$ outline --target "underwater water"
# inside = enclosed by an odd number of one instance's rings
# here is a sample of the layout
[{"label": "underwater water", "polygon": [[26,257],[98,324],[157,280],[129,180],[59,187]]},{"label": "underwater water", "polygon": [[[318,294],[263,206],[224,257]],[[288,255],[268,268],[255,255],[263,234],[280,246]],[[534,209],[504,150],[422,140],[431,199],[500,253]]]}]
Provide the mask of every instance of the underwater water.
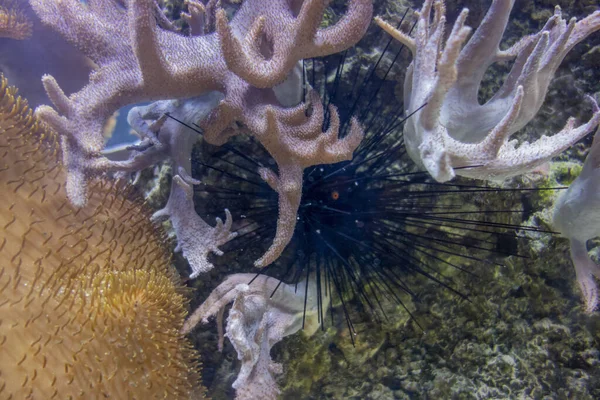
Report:
[{"label": "underwater water", "polygon": [[[67,0],[0,1],[0,71],[4,77],[0,100],[1,198],[0,227],[0,398],[71,398],[356,399],[600,399],[600,313],[594,309],[599,260],[596,213],[594,185],[585,186],[572,217],[562,217],[576,235],[556,226],[554,215],[560,197],[580,174],[585,178],[598,163],[590,151],[597,123],[547,160],[531,161],[507,178],[494,180],[476,171],[504,171],[482,152],[438,156],[437,163],[452,162],[453,180],[436,179],[427,145],[412,145],[428,122],[470,145],[485,141],[492,127],[478,140],[463,139],[490,109],[465,110],[459,87],[443,110],[471,115],[440,123],[423,118],[437,98],[418,94],[441,82],[429,77],[444,68],[440,58],[464,7],[469,10],[465,25],[477,29],[491,6],[499,9],[493,20],[508,19],[499,46],[504,51],[526,36],[551,29],[555,6],[561,6],[564,29],[520,43],[512,56],[496,54],[482,77],[476,71],[459,82],[476,82],[472,104],[493,103],[520,64],[532,69],[552,58],[551,46],[541,59],[515,57],[520,52],[535,53],[543,39],[555,44],[574,31],[576,42],[551,73],[524,80],[522,114],[532,114],[509,138],[533,144],[529,153],[546,151],[551,145],[535,147],[537,139],[560,132],[572,116],[582,126],[600,116],[588,96],[600,100],[600,7],[593,1],[429,1],[432,16],[419,20],[414,11],[426,11],[422,1],[387,0],[323,1],[217,1]],[[428,47],[428,58],[413,62],[423,43],[405,38],[418,36],[426,22],[438,27],[442,45]],[[352,9],[368,10],[405,34],[398,41],[368,15],[353,15]],[[574,239],[582,237],[587,270],[574,268]],[[321,47],[301,42],[318,28],[333,35],[319,37]],[[281,9],[285,24],[259,16]],[[294,62],[257,64],[292,53]],[[518,92],[515,88],[501,107],[505,116]],[[7,87],[12,84],[29,103],[35,115]],[[591,15],[586,26],[566,24],[572,17],[579,21]],[[226,41],[228,33],[238,39],[238,47]]]}]

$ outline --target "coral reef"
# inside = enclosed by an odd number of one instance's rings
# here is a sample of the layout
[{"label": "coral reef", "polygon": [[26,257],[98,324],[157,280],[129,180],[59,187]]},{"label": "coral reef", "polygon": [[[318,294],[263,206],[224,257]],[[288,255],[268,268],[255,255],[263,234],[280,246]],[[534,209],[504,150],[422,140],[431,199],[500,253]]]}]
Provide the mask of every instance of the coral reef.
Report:
[{"label": "coral reef", "polygon": [[[517,140],[508,141],[510,137],[529,122],[541,107],[550,81],[559,65],[570,49],[600,27],[600,10],[577,22],[573,18],[568,23],[562,18],[559,6],[539,34],[526,36],[506,50],[500,50],[499,46],[515,0],[494,0],[481,24],[467,43],[470,28],[464,26],[469,11],[465,8],[457,19],[448,38],[442,47],[446,19],[444,1],[427,0],[421,9],[414,38],[378,18],[377,24],[410,49],[414,57],[405,80],[405,108],[407,114],[416,113],[403,129],[408,153],[417,164],[423,166],[439,182],[450,180],[457,174],[480,179],[500,180],[527,172],[547,162],[593,130],[600,122],[600,113],[596,104],[593,117],[585,124],[575,128],[575,121],[570,119],[562,131],[550,137],[543,136],[533,143],[524,142],[517,148]],[[478,100],[479,85],[487,69],[494,63],[514,59],[514,64],[504,83],[494,96],[481,106]]]},{"label": "coral reef", "polygon": [[[232,218],[223,203],[209,218],[218,222],[214,228],[202,220],[209,184],[189,159],[198,137],[203,134],[202,152],[211,144],[222,145],[233,136],[249,135],[254,146],[266,149],[268,161],[251,167],[275,192],[279,211],[274,242],[255,264],[263,268],[278,258],[294,232],[306,167],[350,159],[364,133],[355,119],[347,135],[342,123],[354,110],[323,106],[316,92],[307,90],[307,103],[300,103],[299,60],[336,52],[354,44],[363,34],[371,14],[370,1],[322,1],[246,0],[239,6],[213,0],[29,0],[45,23],[80,48],[97,63],[87,86],[70,96],[60,79],[43,78],[55,108],[40,107],[36,113],[59,132],[66,167],[46,165],[39,158],[57,152],[55,135],[46,132],[47,147],[27,145],[12,137],[5,145],[40,162],[33,167],[20,159],[6,165],[25,174],[6,181],[5,196],[21,196],[6,205],[8,219],[0,223],[10,235],[2,246],[3,265],[20,266],[0,276],[0,306],[20,311],[10,318],[26,318],[26,328],[0,323],[0,335],[11,329],[10,360],[19,365],[0,377],[50,398],[52,389],[35,387],[50,369],[26,369],[46,351],[62,370],[52,385],[66,394],[89,395],[90,386],[118,398],[132,397],[135,390],[151,390],[154,396],[187,398],[200,394],[197,372],[188,366],[194,356],[179,333],[185,308],[181,289],[169,270],[161,236],[152,231],[149,211],[132,197],[124,184],[94,179],[108,171],[120,176],[159,164],[162,169],[150,201],[161,204],[153,218],[168,217],[178,238],[177,248],[190,263],[192,278],[207,272],[206,279],[191,283],[208,297],[182,331],[189,332],[194,322],[216,315],[220,327],[226,305],[233,302],[226,328],[232,346],[223,344],[223,332],[212,342],[210,331],[199,329],[193,339],[205,354],[217,340],[226,357],[216,387],[226,387],[232,380],[235,353],[242,367],[234,385],[239,398],[406,398],[500,398],[529,397],[598,398],[598,315],[584,315],[573,295],[578,289],[568,284],[564,242],[527,232],[529,261],[513,256],[501,266],[489,258],[476,277],[445,268],[460,256],[448,254],[440,258],[441,268],[457,286],[467,288],[469,302],[429,281],[414,283],[409,275],[405,287],[417,288],[414,298],[401,298],[406,309],[379,298],[389,317],[382,326],[370,318],[368,310],[352,310],[352,328],[345,329],[343,318],[315,338],[283,337],[299,330],[304,310],[304,290],[266,276],[236,275],[220,280],[249,262],[226,253],[215,270],[209,252],[219,256],[246,220]],[[499,178],[527,171],[548,160],[598,124],[598,110],[579,128],[571,120],[560,134],[534,142],[543,133],[559,130],[560,116],[579,114],[581,94],[599,89],[593,77],[597,49],[567,51],[597,27],[598,13],[569,23],[549,9],[526,3],[527,19],[509,25],[508,51],[498,47],[514,1],[495,0],[485,18],[486,3],[472,1],[475,15],[468,15],[455,5],[446,14],[441,1],[426,1],[414,38],[404,34],[411,24],[405,23],[400,30],[379,22],[412,48],[416,60],[406,76],[406,108],[413,111],[429,100],[406,133],[433,132],[431,147],[416,156],[440,181],[456,175]],[[157,102],[133,109],[128,120],[142,140],[124,151],[125,160],[103,151],[105,122],[120,106],[148,100]],[[543,191],[534,200],[516,195],[507,204],[498,198],[469,200],[468,209],[522,209],[525,216],[539,205],[548,208],[530,218],[529,224],[548,230],[554,191]],[[123,355],[123,372],[92,364],[114,361],[88,355],[116,345],[88,333],[99,328],[137,343],[109,355]],[[355,77],[375,71],[361,64],[378,57],[374,39],[351,60],[352,66],[340,72],[340,93],[354,90]],[[573,179],[578,165],[565,162],[548,166],[550,177],[526,176],[514,184],[556,187],[555,173]],[[554,87],[548,85],[562,58],[574,57],[589,67],[576,78],[562,75]],[[557,106],[517,133],[539,110],[545,97],[559,98],[570,107]],[[400,2],[376,2],[374,7],[387,20],[396,22]],[[159,368],[144,370],[132,362],[149,355],[169,359]],[[65,313],[52,320],[27,313],[26,307],[43,307]],[[40,300],[4,296],[41,286]],[[482,17],[485,21],[460,53],[468,24],[475,26]],[[27,336],[43,322],[43,329],[69,338]],[[130,371],[140,384],[128,387],[115,383]],[[444,41],[445,20],[459,16],[452,34]],[[460,62],[475,53],[486,59],[474,67]],[[82,208],[71,207],[57,182],[66,179],[68,198]],[[139,353],[139,346],[151,346],[154,340],[165,341],[166,352],[156,346]],[[308,295],[306,318],[313,319],[314,296]],[[359,119],[373,122],[374,111],[367,106]],[[516,60],[505,87],[501,84],[507,65]],[[55,252],[46,257],[36,246],[52,246]],[[393,77],[377,71],[384,79],[404,80],[403,70]],[[478,133],[478,118],[494,120]],[[381,65],[403,69],[388,56]],[[100,374],[76,373],[78,368],[92,368]],[[509,137],[532,142],[516,147]],[[283,380],[276,381],[283,363],[287,368]],[[52,183],[46,185],[45,168],[50,168]],[[571,151],[581,160],[583,144]],[[454,112],[453,106],[464,107],[473,113]],[[426,63],[430,74],[413,69]],[[452,206],[451,200],[434,204],[441,208]],[[285,80],[290,93],[278,92]],[[182,22],[172,20],[183,9]],[[398,138],[385,137],[384,146]],[[412,155],[423,151],[416,143]],[[324,104],[336,101],[330,93]],[[56,351],[65,345],[67,356]],[[273,192],[261,181],[261,190]],[[54,206],[62,213],[49,215]],[[582,15],[598,8],[589,6]]]},{"label": "coral reef", "polygon": [[34,118],[25,101],[15,95],[16,90],[8,86],[3,76],[0,80],[0,147],[2,154],[0,169],[0,321],[0,393],[3,398],[23,399],[28,398],[61,399],[72,398],[163,399],[203,399],[196,351],[180,332],[186,312],[184,290],[170,265],[170,255],[161,230],[149,222],[150,212],[126,183],[97,180],[89,187],[89,201],[85,207],[76,208],[69,203],[64,192],[66,172],[60,161],[59,138]]}]

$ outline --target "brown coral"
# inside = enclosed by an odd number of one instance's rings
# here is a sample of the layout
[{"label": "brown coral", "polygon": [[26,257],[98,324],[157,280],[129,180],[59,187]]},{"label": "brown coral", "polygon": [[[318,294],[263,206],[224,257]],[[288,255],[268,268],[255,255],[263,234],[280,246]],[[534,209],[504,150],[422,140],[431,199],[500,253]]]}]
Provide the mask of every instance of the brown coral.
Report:
[{"label": "brown coral", "polygon": [[90,200],[85,207],[76,210],[68,201],[64,192],[65,171],[59,160],[56,136],[42,127],[33,117],[25,101],[15,96],[16,91],[0,78],[0,147],[2,155],[0,166],[0,277],[0,397],[16,399],[34,398],[52,399],[83,398],[148,399],[153,398],[186,399],[203,397],[197,386],[199,377],[195,353],[186,339],[179,333],[186,313],[185,300],[169,264],[169,253],[163,245],[163,237],[149,221],[148,212],[126,184],[97,181],[90,189]]},{"label": "brown coral", "polygon": [[10,1],[0,1],[0,38],[5,37],[18,40],[23,40],[29,38],[32,34],[32,23],[22,11]]},{"label": "brown coral", "polygon": [[[494,0],[480,25],[468,41],[471,28],[465,25],[469,9],[463,9],[455,22],[449,35],[445,35],[446,9],[444,0],[426,0],[418,14],[414,37],[405,34],[379,18],[375,22],[411,50],[414,58],[405,77],[404,109],[408,115],[416,114],[402,127],[408,155],[438,182],[445,182],[458,175],[485,180],[500,181],[535,170],[593,131],[600,122],[600,111],[592,98],[594,113],[586,123],[576,126],[574,119],[570,119],[561,131],[551,136],[542,135],[537,141],[520,143],[511,137],[530,122],[542,106],[551,81],[562,61],[573,47],[600,28],[600,10],[592,13],[578,22],[573,18],[568,21],[564,19],[559,6],[540,32],[522,38],[508,49],[500,50],[500,44],[514,5],[515,0]],[[498,91],[485,104],[480,104],[477,95],[486,72],[494,63],[514,60],[511,70]]]}]

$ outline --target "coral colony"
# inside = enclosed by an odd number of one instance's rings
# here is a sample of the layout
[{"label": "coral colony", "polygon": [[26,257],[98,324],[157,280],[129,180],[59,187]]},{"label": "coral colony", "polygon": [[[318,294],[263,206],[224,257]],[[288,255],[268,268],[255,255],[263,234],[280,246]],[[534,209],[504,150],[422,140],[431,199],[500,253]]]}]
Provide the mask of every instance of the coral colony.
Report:
[{"label": "coral colony", "polygon": [[184,290],[169,262],[171,256],[161,232],[149,221],[150,211],[128,184],[98,178],[90,187],[88,203],[82,207],[71,206],[64,191],[65,171],[60,161],[60,139],[35,119],[27,105],[3,77],[0,81],[0,150],[3,154],[0,169],[0,224],[3,228],[0,240],[0,397],[4,399],[128,398],[169,399],[202,398],[204,392],[200,384],[195,351],[187,339],[180,335],[186,312]]},{"label": "coral colony", "polygon": [[[301,191],[301,172],[306,166],[340,161],[351,157],[362,136],[360,126],[355,121],[351,136],[338,140],[336,127],[333,123],[328,132],[321,134],[323,112],[316,103],[311,117],[305,115],[306,105],[282,107],[272,88],[282,82],[300,59],[336,53],[350,47],[360,39],[371,21],[372,5],[367,0],[350,1],[346,15],[335,25],[320,31],[319,26],[325,6],[322,0],[296,4],[299,9],[291,9],[287,1],[245,1],[230,23],[223,9],[216,10],[214,15],[194,15],[190,21],[216,17],[216,33],[185,37],[169,29],[155,1],[133,1],[124,6],[118,1],[91,1],[86,5],[76,0],[56,2],[39,0],[30,3],[44,23],[51,25],[99,66],[90,76],[90,84],[68,98],[51,76],[44,76],[44,85],[56,108],[40,107],[35,113],[63,137],[64,162],[69,172],[66,188],[69,197],[75,205],[85,205],[88,181],[95,175],[109,171],[135,171],[170,157],[175,161],[186,156],[173,157],[173,152],[191,152],[191,148],[181,148],[168,131],[160,132],[160,121],[138,133],[144,137],[143,146],[128,161],[112,162],[100,154],[104,144],[102,128],[109,116],[118,109],[128,104],[150,100],[198,96],[215,90],[224,93],[225,97],[205,120],[200,122],[208,143],[222,144],[237,133],[232,123],[244,123],[249,134],[258,139],[278,163],[278,174],[264,169],[261,173],[280,196],[279,229],[272,246],[256,264],[263,267],[275,260],[290,239],[295,223],[295,215]],[[182,222],[194,221],[194,235],[204,237],[215,249],[224,236],[221,227],[213,228],[195,217],[193,207],[171,209]],[[202,260],[207,249],[184,235],[191,230],[182,224],[183,229],[176,231],[182,247],[191,242],[200,246],[186,249],[189,261]],[[186,191],[193,184],[182,165],[174,165],[181,190]],[[209,271],[210,265],[203,261],[191,266],[195,273]],[[197,6],[190,13],[200,12],[204,7]],[[259,47],[259,39],[269,43]]]},{"label": "coral colony", "polygon": [[[560,63],[571,48],[600,27],[600,11],[578,22],[572,19],[567,23],[562,17],[559,6],[540,33],[525,37],[508,49],[500,50],[499,46],[513,5],[513,1],[494,1],[481,24],[467,42],[472,29],[464,25],[468,14],[466,9],[461,12],[444,44],[444,33],[446,26],[445,7],[442,1],[426,1],[420,12],[414,37],[409,37],[377,17],[376,22],[390,34],[409,48],[414,57],[405,80],[405,107],[410,114],[426,103],[428,104],[405,124],[404,135],[408,153],[416,163],[425,167],[432,177],[441,182],[451,179],[457,174],[479,179],[500,180],[530,171],[551,159],[593,130],[600,122],[600,113],[593,99],[595,115],[585,124],[575,128],[575,120],[570,120],[562,131],[550,137],[543,136],[531,144],[523,143],[517,149],[517,141],[509,141],[510,136],[525,126],[535,115],[541,107],[551,80]],[[514,65],[502,86],[486,104],[479,104],[477,97],[481,81],[487,69],[494,63],[514,59]],[[456,167],[477,166],[456,171]]]},{"label": "coral colony", "polygon": [[[592,97],[593,116],[578,127],[572,118],[559,133],[527,143],[509,139],[539,112],[556,69],[572,47],[600,28],[600,10],[579,21],[562,19],[559,7],[540,32],[525,37],[504,51],[499,48],[515,0],[495,0],[475,32],[465,25],[468,9],[461,12],[452,27],[447,26],[444,0],[425,0],[412,30],[393,26],[378,16],[374,22],[409,49],[413,57],[404,82],[404,102],[396,117],[407,116],[401,141],[396,133],[401,118],[378,130],[353,115],[341,118],[333,94],[324,102],[314,81],[308,84],[305,60],[318,58],[346,52],[364,36],[373,19],[372,0],[349,0],[342,18],[321,28],[328,1],[244,0],[231,18],[220,1],[189,0],[182,18],[190,27],[186,36],[164,14],[156,0],[28,0],[31,8],[46,27],[55,31],[95,63],[86,85],[68,97],[53,76],[43,75],[43,85],[52,104],[37,107],[33,116],[2,80],[0,124],[4,205],[0,294],[0,393],[14,397],[65,398],[79,396],[126,398],[202,398],[194,353],[182,336],[216,315],[221,349],[227,335],[243,364],[234,385],[238,399],[275,398],[280,392],[274,376],[283,370],[269,355],[274,344],[304,327],[310,335],[323,325],[325,310],[342,303],[349,331],[353,331],[346,304],[353,295],[374,310],[381,302],[381,292],[400,301],[397,291],[413,295],[402,274],[415,272],[463,296],[438,271],[437,264],[463,269],[445,258],[468,260],[459,248],[493,251],[484,241],[466,244],[467,233],[488,234],[499,228],[518,229],[510,224],[473,221],[449,215],[460,207],[439,195],[440,191],[501,194],[504,190],[487,188],[477,183],[467,185],[443,183],[458,176],[496,182],[535,170],[594,130],[600,123],[600,111]],[[173,174],[167,206],[151,215],[153,220],[169,218],[180,250],[191,268],[190,278],[200,278],[214,267],[208,254],[220,255],[232,243],[253,238],[271,243],[253,264],[264,274],[231,274],[183,324],[184,302],[165,249],[146,209],[125,184],[110,180],[165,162],[171,163]],[[595,178],[599,147],[596,139],[582,173],[556,205],[555,225],[571,242],[572,256],[587,312],[596,308],[598,267],[587,257],[585,241],[597,235]],[[193,171],[192,151],[198,139],[225,150],[220,160],[234,170],[207,165],[234,179],[223,179],[213,198],[226,218],[212,226],[196,212],[195,187],[209,188]],[[127,120],[141,141],[124,149],[125,159],[105,150],[104,128],[114,112],[125,106],[150,101],[154,103],[132,108]],[[0,36],[25,41],[32,29],[26,15],[12,1],[0,2]],[[239,184],[233,193],[242,193],[239,182],[257,186],[251,229],[239,225],[240,210],[225,210],[227,185]],[[501,88],[483,105],[476,98],[486,70],[496,62],[515,61]],[[278,279],[268,275],[289,247],[302,248],[305,259],[294,260]],[[241,136],[249,137],[262,156],[229,146]],[[404,150],[420,170],[395,163]],[[222,327],[225,307],[232,302],[224,334]],[[151,365],[167,357],[161,369]],[[345,64],[339,62],[336,84]],[[101,348],[120,349],[107,354]]]}]

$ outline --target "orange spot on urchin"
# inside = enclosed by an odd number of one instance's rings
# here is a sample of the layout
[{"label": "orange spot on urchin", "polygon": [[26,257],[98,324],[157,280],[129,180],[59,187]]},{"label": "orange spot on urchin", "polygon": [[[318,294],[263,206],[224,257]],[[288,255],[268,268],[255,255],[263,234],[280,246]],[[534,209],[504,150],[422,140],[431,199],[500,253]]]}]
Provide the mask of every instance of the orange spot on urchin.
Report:
[{"label": "orange spot on urchin", "polygon": [[70,205],[64,193],[64,171],[58,159],[56,136],[37,123],[24,101],[16,97],[14,89],[8,88],[4,79],[0,77],[0,253],[0,393],[2,398],[43,398],[188,399],[201,394],[197,355],[186,338],[179,333],[186,313],[186,300],[170,266],[169,251],[163,246],[164,238],[149,221],[149,212],[125,184],[99,180],[90,186],[90,200],[85,207],[77,209]]}]

